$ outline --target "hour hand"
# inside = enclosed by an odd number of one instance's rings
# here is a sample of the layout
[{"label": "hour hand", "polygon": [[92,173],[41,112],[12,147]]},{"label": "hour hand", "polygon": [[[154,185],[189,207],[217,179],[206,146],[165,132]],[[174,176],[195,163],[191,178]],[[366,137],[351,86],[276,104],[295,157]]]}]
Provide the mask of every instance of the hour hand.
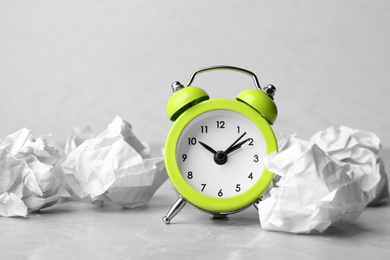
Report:
[{"label": "hour hand", "polygon": [[253,139],[251,138],[249,138],[245,140],[240,142],[241,143],[238,143],[232,147],[228,150],[227,149],[226,154],[230,153],[240,148],[241,148],[242,145],[249,141],[253,141]]},{"label": "hour hand", "polygon": [[216,151],[212,148],[206,144],[200,141],[198,142],[206,149],[212,153],[215,154],[218,152]]}]

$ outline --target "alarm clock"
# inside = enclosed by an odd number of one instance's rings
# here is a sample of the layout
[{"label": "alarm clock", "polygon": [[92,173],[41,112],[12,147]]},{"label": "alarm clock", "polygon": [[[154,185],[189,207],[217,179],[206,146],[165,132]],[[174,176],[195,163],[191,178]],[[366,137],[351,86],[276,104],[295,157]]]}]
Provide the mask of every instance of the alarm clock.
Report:
[{"label": "alarm clock", "polygon": [[[271,126],[275,121],[277,116],[277,108],[273,100],[275,88],[272,84],[262,89],[255,74],[242,68],[231,66],[212,66],[197,70],[192,75],[186,87],[177,81],[172,84],[173,94],[167,104],[167,114],[170,120],[174,122],[167,136],[164,149],[164,158],[168,176],[179,195],[177,200],[162,220],[167,224],[173,219],[187,202],[200,209],[211,214],[213,218],[220,219],[254,205],[256,209],[261,196],[271,183],[274,176],[265,166],[263,158],[268,154],[278,150],[277,142]],[[217,70],[227,70],[242,73],[251,76],[256,88],[245,89],[237,95],[235,100],[224,98],[211,99],[204,89],[192,85],[197,74]]]}]

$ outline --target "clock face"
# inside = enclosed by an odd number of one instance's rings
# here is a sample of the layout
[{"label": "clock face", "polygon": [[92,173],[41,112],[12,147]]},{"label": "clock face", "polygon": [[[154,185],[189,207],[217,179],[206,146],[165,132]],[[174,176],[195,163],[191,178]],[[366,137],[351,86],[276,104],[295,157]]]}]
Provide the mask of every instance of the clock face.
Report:
[{"label": "clock face", "polygon": [[231,110],[223,109],[218,109],[205,112],[197,116],[186,125],[181,133],[177,143],[176,156],[178,167],[183,178],[194,190],[205,195],[216,198],[227,198],[237,196],[252,188],[260,178],[265,166],[263,160],[267,152],[264,138],[260,130],[251,120],[239,113]]}]

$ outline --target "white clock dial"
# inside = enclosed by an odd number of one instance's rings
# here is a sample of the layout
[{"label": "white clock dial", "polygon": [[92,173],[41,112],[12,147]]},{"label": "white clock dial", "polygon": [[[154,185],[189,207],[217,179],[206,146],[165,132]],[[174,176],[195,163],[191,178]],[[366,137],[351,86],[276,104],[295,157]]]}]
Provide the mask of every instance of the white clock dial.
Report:
[{"label": "white clock dial", "polygon": [[259,179],[264,169],[264,164],[263,159],[266,154],[266,148],[264,139],[260,130],[251,120],[239,113],[229,110],[224,110],[220,109],[206,112],[194,118],[183,130],[179,138],[176,157],[179,169],[185,181],[195,190],[205,195],[217,198],[224,198],[233,197],[241,194],[250,189]]}]

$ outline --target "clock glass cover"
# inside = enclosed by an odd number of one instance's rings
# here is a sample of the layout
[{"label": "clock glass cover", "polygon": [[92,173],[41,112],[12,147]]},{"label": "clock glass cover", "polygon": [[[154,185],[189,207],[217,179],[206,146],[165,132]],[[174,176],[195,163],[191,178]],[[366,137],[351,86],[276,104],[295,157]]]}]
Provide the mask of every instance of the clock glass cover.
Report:
[{"label": "clock glass cover", "polygon": [[189,122],[184,128],[178,140],[176,158],[179,168],[183,178],[194,190],[207,196],[218,198],[227,198],[236,196],[244,193],[250,189],[260,178],[264,170],[264,158],[266,154],[266,147],[264,138],[260,130],[251,120],[239,113],[231,110],[222,109],[204,112]]}]

